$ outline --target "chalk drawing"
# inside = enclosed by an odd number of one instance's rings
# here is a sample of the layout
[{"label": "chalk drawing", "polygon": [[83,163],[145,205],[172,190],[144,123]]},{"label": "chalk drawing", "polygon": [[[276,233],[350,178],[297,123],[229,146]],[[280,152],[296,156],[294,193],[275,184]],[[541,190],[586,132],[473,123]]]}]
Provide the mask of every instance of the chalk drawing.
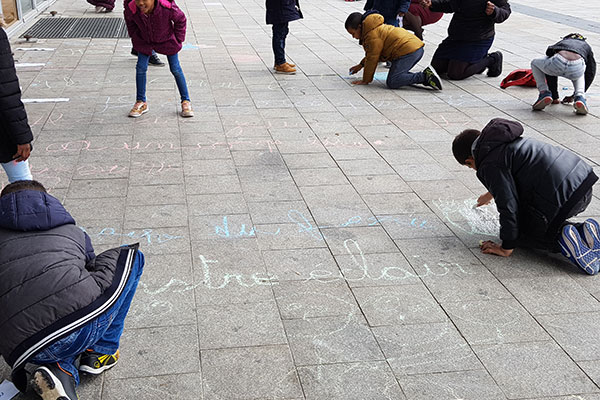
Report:
[{"label": "chalk drawing", "polygon": [[90,230],[80,226],[80,228],[92,238],[115,237],[113,236],[130,238],[132,240],[142,240],[146,245],[163,244],[170,241],[185,238],[181,235],[173,235],[165,233],[157,233],[150,229],[134,230],[127,232],[120,232],[116,229],[111,227],[100,228],[97,233]]},{"label": "chalk drawing", "polygon": [[[53,103],[68,102],[71,100],[68,98],[40,98],[38,99],[22,99],[22,102],[26,104],[29,103]],[[52,88],[50,87],[48,86],[48,88]]]},{"label": "chalk drawing", "polygon": [[442,213],[445,219],[453,226],[471,235],[484,235],[497,237],[500,229],[498,214],[494,207],[490,205],[474,208],[473,207],[478,200],[470,199],[462,201],[439,199],[432,202]]},{"label": "chalk drawing", "polygon": [[28,48],[23,48],[19,47],[14,49],[16,51],[55,51],[55,49],[53,48],[32,48],[34,47]]},{"label": "chalk drawing", "polygon": [[16,68],[20,68],[37,67],[42,67],[46,65],[45,63],[16,63],[14,64]]},{"label": "chalk drawing", "polygon": [[222,220],[222,224],[215,226],[215,234],[220,237],[225,238],[233,238],[252,237],[256,236],[256,233],[271,235],[278,235],[281,231],[279,228],[272,232],[262,231],[258,231],[256,227],[252,227],[247,230],[246,225],[242,224],[239,231],[231,232],[229,226],[228,216],[224,216]]}]

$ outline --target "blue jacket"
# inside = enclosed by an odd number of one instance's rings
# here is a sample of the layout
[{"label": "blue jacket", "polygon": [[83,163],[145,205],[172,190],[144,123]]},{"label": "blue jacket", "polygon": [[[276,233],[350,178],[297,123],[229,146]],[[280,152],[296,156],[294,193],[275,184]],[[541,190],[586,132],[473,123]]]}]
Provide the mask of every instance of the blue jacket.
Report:
[{"label": "blue jacket", "polygon": [[266,24],[279,24],[289,22],[303,18],[300,8],[298,0],[266,0]]},{"label": "blue jacket", "polygon": [[13,368],[13,383],[23,392],[27,381],[22,368],[30,358],[44,348],[72,333],[100,315],[113,305],[122,291],[131,270],[132,261],[131,246],[109,250],[95,257],[89,236],[76,226],[74,220],[57,199],[48,194],[33,190],[23,190],[0,197],[0,354]]},{"label": "blue jacket", "polygon": [[364,9],[366,11],[371,10],[375,10],[384,17],[386,23],[396,19],[399,13],[406,13],[410,6],[411,0],[367,0]]}]

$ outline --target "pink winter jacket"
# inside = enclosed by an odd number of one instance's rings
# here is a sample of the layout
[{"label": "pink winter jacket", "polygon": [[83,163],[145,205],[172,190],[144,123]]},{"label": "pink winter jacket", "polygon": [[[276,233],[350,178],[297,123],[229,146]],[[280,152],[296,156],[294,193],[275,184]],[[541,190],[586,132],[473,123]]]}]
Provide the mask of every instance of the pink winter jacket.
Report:
[{"label": "pink winter jacket", "polygon": [[124,14],[129,34],[131,38],[134,49],[140,53],[150,55],[153,50],[158,53],[168,55],[173,55],[179,52],[185,39],[186,29],[186,19],[185,15],[175,3],[174,1],[166,0],[155,0],[156,4],[152,13],[148,15],[142,13],[136,5],[135,0],[131,0],[124,9]]}]

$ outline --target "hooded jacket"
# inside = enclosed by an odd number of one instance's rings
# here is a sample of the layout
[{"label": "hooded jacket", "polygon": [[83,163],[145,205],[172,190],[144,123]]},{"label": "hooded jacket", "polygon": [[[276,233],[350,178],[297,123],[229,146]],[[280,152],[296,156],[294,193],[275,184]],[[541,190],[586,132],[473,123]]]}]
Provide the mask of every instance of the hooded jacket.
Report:
[{"label": "hooded jacket", "polygon": [[180,51],[186,35],[186,19],[185,15],[173,1],[167,0],[156,0],[153,12],[148,15],[142,13],[135,3],[135,0],[131,0],[124,10],[124,14],[129,34],[131,38],[134,49],[140,53],[147,55],[151,55],[153,50],[158,53],[168,55],[174,55]]},{"label": "hooded jacket", "polygon": [[[545,54],[550,57],[563,50],[567,50],[580,55],[583,59],[585,61],[586,67],[584,74],[585,80],[585,91],[587,91],[593,82],[596,72],[597,67],[593,52],[590,45],[583,39],[566,38],[548,47]],[[558,99],[558,77],[546,75],[548,85],[554,99]]]},{"label": "hooded jacket", "polygon": [[30,143],[33,139],[32,132],[28,124],[26,111],[21,100],[21,91],[8,38],[6,32],[0,27],[0,162],[5,163],[12,160],[17,151],[17,144],[25,144]]},{"label": "hooded jacket", "polygon": [[485,12],[487,4],[487,0],[432,0],[432,4],[430,10],[434,12],[454,13],[448,28],[448,38],[452,40],[469,41],[477,41],[492,38],[495,34],[494,25],[505,21],[511,13],[511,8],[506,0],[489,0],[496,6],[492,14],[488,16]]},{"label": "hooded jacket", "polygon": [[568,150],[529,138],[522,138],[523,128],[518,122],[498,118],[490,121],[473,144],[472,151],[478,178],[493,196],[500,216],[500,236],[503,248],[510,249],[517,247],[519,237],[544,238],[551,226],[563,216],[563,220],[576,203],[584,196],[598,179],[591,167],[578,156]]},{"label": "hooded jacket", "polygon": [[266,0],[265,7],[266,5],[266,24],[280,24],[289,22],[303,18],[300,8],[298,0]]},{"label": "hooded jacket", "polygon": [[365,56],[360,64],[364,67],[363,77],[362,80],[368,83],[372,81],[379,61],[392,61],[398,58],[416,51],[424,46],[424,43],[413,34],[402,28],[384,24],[384,19],[382,15],[372,12],[367,12],[363,17],[361,32],[361,43],[365,51]]},{"label": "hooded jacket", "polygon": [[26,383],[22,368],[28,359],[47,346],[75,331],[108,309],[120,295],[132,268],[126,257],[134,257],[128,252],[134,247],[126,247],[109,250],[95,257],[89,238],[75,223],[73,219],[56,198],[42,192],[33,190],[23,190],[0,197],[0,353],[13,369],[13,382],[23,392]]}]

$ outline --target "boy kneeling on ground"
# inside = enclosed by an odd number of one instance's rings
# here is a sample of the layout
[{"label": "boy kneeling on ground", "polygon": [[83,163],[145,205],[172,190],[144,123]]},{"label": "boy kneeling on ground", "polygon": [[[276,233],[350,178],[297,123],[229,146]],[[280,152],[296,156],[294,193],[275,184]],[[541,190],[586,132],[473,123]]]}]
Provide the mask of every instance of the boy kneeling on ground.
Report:
[{"label": "boy kneeling on ground", "polygon": [[482,131],[467,129],[455,138],[452,145],[453,154],[458,162],[475,170],[478,178],[489,191],[478,199],[477,207],[489,203],[493,199],[500,215],[500,231],[501,245],[488,241],[482,243],[482,253],[504,256],[510,256],[516,247],[531,247],[555,252],[559,251],[573,263],[591,275],[598,273],[600,266],[600,224],[591,218],[580,224],[570,224],[566,220],[584,211],[592,200],[592,188],[598,178],[591,167],[578,156],[568,150],[529,138],[522,138],[523,126],[517,122],[498,118],[490,121]]},{"label": "boy kneeling on ground", "polygon": [[15,386],[24,393],[27,386],[25,363],[38,365],[32,376],[32,388],[45,400],[78,400],[75,388],[79,381],[78,370],[97,375],[114,366],[119,358],[119,342],[127,313],[143,269],[144,257],[135,244],[105,251],[96,257],[89,236],[75,225],[75,221],[58,200],[47,193],[44,187],[37,181],[18,181],[6,186],[0,194],[0,331],[2,335],[0,342],[0,353],[13,369],[12,378]]},{"label": "boy kneeling on ground", "polygon": [[421,72],[415,73],[408,72],[419,62],[424,53],[423,49],[424,43],[413,34],[402,28],[384,24],[384,17],[375,11],[369,11],[364,14],[356,12],[349,15],[345,23],[346,30],[364,47],[365,56],[359,64],[350,68],[350,74],[354,74],[364,68],[363,79],[351,82],[354,84],[365,85],[372,82],[378,62],[392,61],[386,82],[387,86],[391,89],[395,89],[414,84],[422,84],[437,90],[442,90],[441,81],[429,67]]}]

